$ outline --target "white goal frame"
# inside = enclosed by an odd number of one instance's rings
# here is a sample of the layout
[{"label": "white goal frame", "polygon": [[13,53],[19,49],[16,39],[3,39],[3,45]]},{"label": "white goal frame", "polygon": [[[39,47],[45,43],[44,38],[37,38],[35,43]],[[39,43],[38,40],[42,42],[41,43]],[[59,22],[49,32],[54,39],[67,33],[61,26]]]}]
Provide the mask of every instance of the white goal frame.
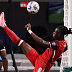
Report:
[{"label": "white goal frame", "polygon": [[[63,55],[62,58],[61,63],[60,72],[63,72],[63,67],[72,67],[72,34],[69,34],[68,37],[65,38],[65,39],[67,42],[68,46],[68,50],[61,55]],[[72,0],[64,0],[64,26],[68,27],[69,28],[67,29],[72,28]]]}]

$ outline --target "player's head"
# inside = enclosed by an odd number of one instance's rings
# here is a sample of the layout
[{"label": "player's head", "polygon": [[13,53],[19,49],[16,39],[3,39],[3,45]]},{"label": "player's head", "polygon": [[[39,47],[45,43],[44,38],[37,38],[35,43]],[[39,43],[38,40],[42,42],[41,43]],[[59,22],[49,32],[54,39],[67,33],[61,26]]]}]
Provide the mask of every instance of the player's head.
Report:
[{"label": "player's head", "polygon": [[68,30],[68,28],[64,26],[58,26],[53,33],[53,37],[56,39],[60,40],[64,39],[64,35],[67,35],[71,33],[71,30]]}]

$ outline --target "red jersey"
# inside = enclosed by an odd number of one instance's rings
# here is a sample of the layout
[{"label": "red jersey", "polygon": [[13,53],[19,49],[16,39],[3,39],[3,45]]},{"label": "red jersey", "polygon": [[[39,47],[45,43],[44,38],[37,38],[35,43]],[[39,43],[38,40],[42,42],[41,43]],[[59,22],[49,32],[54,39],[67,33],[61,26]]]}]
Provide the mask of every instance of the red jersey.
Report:
[{"label": "red jersey", "polygon": [[48,72],[52,66],[53,66],[55,62],[60,56],[63,52],[67,46],[67,44],[65,40],[60,41],[56,40],[57,41],[53,41],[49,44],[51,44],[51,48],[55,51],[54,52],[53,58],[50,63],[48,61],[47,67],[46,67],[44,72]]},{"label": "red jersey", "polygon": [[39,55],[36,51],[35,49],[31,49],[31,51],[26,55],[27,57],[31,62],[35,68],[33,71],[34,72],[48,72],[52,66],[53,66],[55,62],[59,57],[62,53],[67,45],[66,41],[62,40],[62,41],[55,40],[57,41],[54,41],[50,42],[50,46],[52,47],[46,49],[46,50],[43,54]]}]

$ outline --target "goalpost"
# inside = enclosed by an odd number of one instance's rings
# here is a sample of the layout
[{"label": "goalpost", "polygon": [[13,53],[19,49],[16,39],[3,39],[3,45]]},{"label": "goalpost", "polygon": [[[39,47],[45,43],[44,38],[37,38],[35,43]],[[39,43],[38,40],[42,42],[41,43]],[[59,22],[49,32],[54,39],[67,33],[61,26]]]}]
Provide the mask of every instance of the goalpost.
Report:
[{"label": "goalpost", "polygon": [[[69,37],[68,43],[69,55],[69,66],[72,66],[72,34],[70,34]],[[69,1],[68,5],[69,5],[68,9],[69,7],[68,13],[69,11],[68,23],[69,21],[68,25],[68,28],[72,28],[72,0],[67,0]]]},{"label": "goalpost", "polygon": [[[68,50],[61,55],[63,55],[62,58],[61,63],[60,72],[72,72],[72,34],[69,34],[68,37],[65,38],[65,39],[67,42],[68,46]],[[72,28],[72,0],[64,0],[64,26],[68,27],[68,29],[71,28]],[[72,29],[71,29],[71,30],[72,30]]]}]

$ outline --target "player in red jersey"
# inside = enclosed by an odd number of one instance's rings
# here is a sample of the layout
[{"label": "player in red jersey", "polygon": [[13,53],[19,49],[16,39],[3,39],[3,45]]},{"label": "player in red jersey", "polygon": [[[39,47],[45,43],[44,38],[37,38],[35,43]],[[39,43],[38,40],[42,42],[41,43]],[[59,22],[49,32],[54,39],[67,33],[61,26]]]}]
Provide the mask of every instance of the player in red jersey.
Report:
[{"label": "player in red jersey", "polygon": [[25,26],[27,29],[27,30],[36,42],[40,44],[40,45],[44,45],[46,48],[47,46],[47,48],[43,54],[39,55],[35,49],[34,49],[27,43],[23,40],[20,39],[13,31],[8,28],[5,22],[4,16],[4,12],[2,12],[0,16],[0,26],[3,27],[3,28],[13,42],[19,46],[21,46],[22,49],[27,58],[28,58],[35,68],[34,68],[33,72],[48,72],[53,65],[54,65],[55,61],[56,60],[57,60],[64,50],[66,48],[67,44],[65,40],[64,39],[64,35],[70,34],[72,32],[66,28],[68,27],[62,26],[57,27],[53,33],[53,38],[57,39],[56,40],[51,42],[46,41],[42,39],[35,34],[31,31],[31,26],[32,25],[28,24]]}]

